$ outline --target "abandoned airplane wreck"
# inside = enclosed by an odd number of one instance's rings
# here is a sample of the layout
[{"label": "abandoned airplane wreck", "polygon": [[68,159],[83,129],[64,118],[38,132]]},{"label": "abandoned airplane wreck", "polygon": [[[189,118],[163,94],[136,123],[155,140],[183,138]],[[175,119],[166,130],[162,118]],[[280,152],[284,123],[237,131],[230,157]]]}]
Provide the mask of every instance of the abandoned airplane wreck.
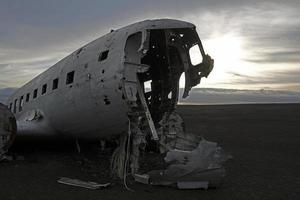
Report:
[{"label": "abandoned airplane wreck", "polygon": [[[222,164],[226,159],[220,147],[215,143],[206,141],[200,137],[185,133],[183,125],[183,120],[176,111],[179,93],[179,79],[184,73],[185,83],[183,98],[187,97],[191,88],[199,84],[202,77],[207,77],[213,68],[213,59],[206,54],[193,24],[181,21],[168,19],[142,21],[111,32],[82,47],[33,79],[15,92],[7,101],[8,109],[1,108],[2,122],[6,124],[2,130],[2,140],[0,141],[1,155],[5,153],[14,138],[17,126],[17,135],[51,135],[60,137],[100,139],[119,139],[119,145],[112,157],[112,170],[121,178],[125,178],[129,173],[139,182],[155,184],[168,185],[176,183],[183,188],[189,187],[187,183],[195,183],[190,187],[216,185],[224,175]],[[141,175],[139,169],[139,153],[148,143],[154,143],[161,153],[165,155],[165,161],[169,166],[165,169],[157,170]],[[15,127],[13,117],[8,112],[12,113],[16,121]]]}]

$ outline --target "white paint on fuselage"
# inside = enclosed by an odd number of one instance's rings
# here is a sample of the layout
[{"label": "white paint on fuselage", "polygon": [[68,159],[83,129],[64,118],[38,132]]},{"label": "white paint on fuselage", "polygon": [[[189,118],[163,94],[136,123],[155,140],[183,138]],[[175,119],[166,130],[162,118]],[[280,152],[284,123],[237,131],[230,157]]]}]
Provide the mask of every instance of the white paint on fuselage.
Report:
[{"label": "white paint on fuselage", "polygon": [[[130,25],[126,27],[116,30],[84,46],[80,52],[77,50],[26,84],[14,93],[9,99],[7,105],[12,103],[13,107],[15,99],[18,99],[17,108],[15,115],[19,125],[18,134],[39,134],[52,135],[61,134],[73,137],[98,138],[109,137],[118,134],[127,129],[127,108],[126,103],[122,98],[122,89],[120,89],[120,81],[123,77],[124,59],[124,48],[128,36],[137,32],[152,29],[187,28],[191,28],[195,26],[189,23],[175,20],[163,19],[161,20],[148,20]],[[41,110],[44,116],[40,119],[31,121],[25,117],[28,112],[33,112],[37,110]],[[67,72],[75,71],[74,83],[66,85],[66,80]],[[108,58],[100,62],[98,60],[99,54],[109,49]],[[58,89],[52,91],[52,83],[55,78],[59,78]],[[19,102],[22,95],[24,100],[21,113],[19,111]],[[42,86],[47,83],[47,92],[42,95]],[[38,93],[37,98],[33,99],[33,91],[38,88]],[[26,103],[26,94],[30,92],[30,100]],[[103,100],[104,99],[109,99],[109,104]]]}]

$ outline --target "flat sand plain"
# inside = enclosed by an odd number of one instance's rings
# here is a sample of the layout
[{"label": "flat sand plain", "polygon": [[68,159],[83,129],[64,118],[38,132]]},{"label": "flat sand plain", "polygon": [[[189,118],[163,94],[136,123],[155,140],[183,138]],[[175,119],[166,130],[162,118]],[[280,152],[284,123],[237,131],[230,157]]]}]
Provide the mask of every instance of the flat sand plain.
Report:
[{"label": "flat sand plain", "polygon": [[[182,114],[186,124],[186,131],[203,136],[208,140],[217,142],[235,158],[225,165],[227,174],[221,187],[217,189],[201,190],[188,190],[184,191],[173,188],[144,185],[132,182],[129,178],[128,184],[135,192],[127,191],[119,180],[112,179],[109,170],[110,149],[100,152],[97,142],[82,142],[82,152],[80,156],[77,152],[73,141],[61,140],[50,140],[29,138],[17,140],[9,153],[19,159],[10,162],[0,163],[0,200],[24,200],[45,199],[50,200],[105,199],[138,199],[142,200],[177,199],[203,199],[300,199],[300,104],[254,104],[252,105],[216,105],[202,106],[180,105],[177,111]],[[59,177],[67,177],[93,181],[101,183],[112,182],[112,186],[102,190],[91,190],[58,184]],[[149,153],[149,159],[153,159],[157,155]]]}]

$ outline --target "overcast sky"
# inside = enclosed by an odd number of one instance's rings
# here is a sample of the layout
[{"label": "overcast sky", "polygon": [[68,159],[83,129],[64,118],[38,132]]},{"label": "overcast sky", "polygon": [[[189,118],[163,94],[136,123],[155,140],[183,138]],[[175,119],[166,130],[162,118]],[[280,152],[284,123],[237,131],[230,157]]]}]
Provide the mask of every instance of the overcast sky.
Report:
[{"label": "overcast sky", "polygon": [[235,0],[153,0],[149,1],[135,0],[124,0],[114,1],[92,0],[88,1],[78,0],[25,0],[0,0],[0,88],[13,87],[19,87],[78,48],[108,32],[112,29],[116,29],[137,21],[156,18],[172,18],[189,21],[195,24],[205,49],[215,60],[215,67],[209,78],[203,81],[202,87],[228,88],[239,89],[279,89],[300,91],[300,0],[275,0],[271,1],[257,0],[249,0],[245,1]]}]

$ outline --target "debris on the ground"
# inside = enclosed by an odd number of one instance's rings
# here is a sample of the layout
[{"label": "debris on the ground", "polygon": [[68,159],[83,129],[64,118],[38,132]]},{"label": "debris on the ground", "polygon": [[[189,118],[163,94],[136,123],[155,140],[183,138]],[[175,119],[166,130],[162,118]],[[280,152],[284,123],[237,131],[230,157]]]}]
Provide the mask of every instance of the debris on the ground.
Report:
[{"label": "debris on the ground", "polygon": [[145,141],[143,133],[145,130],[142,122],[144,118],[140,118],[133,116],[129,122],[128,136],[126,136],[120,140],[120,145],[117,152],[116,150],[112,160],[113,166],[116,166],[119,177],[126,177],[127,170],[126,168],[128,160],[130,163],[131,174],[136,182],[146,184],[175,186],[180,189],[206,189],[210,187],[218,187],[220,186],[225,175],[225,171],[223,164],[226,160],[231,159],[230,155],[226,154],[217,143],[208,141],[199,136],[185,132],[182,118],[178,113],[174,112],[164,113],[164,115],[159,123],[160,127],[157,132],[160,138],[159,145],[160,155],[164,156],[161,167],[156,170],[151,170],[146,173],[140,173],[139,164],[139,159],[141,147]]},{"label": "debris on the ground", "polygon": [[232,157],[224,152],[221,147],[219,147],[217,143],[208,141],[200,137],[185,132],[182,118],[175,112],[165,114],[160,122],[161,126],[158,131],[160,138],[160,151],[165,154],[164,161],[167,167],[163,169],[150,171],[147,173],[142,175],[134,174],[135,181],[146,184],[159,185],[172,185],[176,186],[180,189],[206,189],[210,187],[218,187],[220,186],[225,175],[225,170],[222,165],[224,162]]},{"label": "debris on the ground", "polygon": [[61,177],[57,182],[63,184],[74,186],[90,189],[96,190],[95,189],[105,188],[111,185],[111,183],[100,184],[95,182],[88,181],[84,181],[77,179],[73,179],[65,177]]},{"label": "debris on the ground", "polygon": [[[216,188],[220,186],[222,183],[223,179],[225,175],[225,170],[222,166],[221,168],[210,169],[206,170],[196,170],[187,174],[183,175],[169,174],[171,173],[166,170],[153,170],[147,173],[149,176],[150,182],[148,182],[152,185],[174,186],[176,186],[180,189],[207,189],[208,187],[212,188]],[[207,188],[204,183],[205,182],[207,182]]]},{"label": "debris on the ground", "polygon": [[5,161],[12,161],[13,159],[13,157],[12,156],[8,156],[8,155],[3,154],[1,155],[0,156],[0,162]]},{"label": "debris on the ground", "polygon": [[0,155],[0,162],[4,162],[7,161],[5,162],[16,161],[24,161],[25,159],[25,157],[21,155],[8,155],[6,152],[4,155],[3,153],[1,157]]},{"label": "debris on the ground", "polygon": [[160,151],[161,153],[165,153],[171,150],[178,149],[183,150],[190,151],[196,148],[201,137],[193,134],[189,134],[185,132],[184,127],[184,122],[182,118],[177,112],[174,111],[170,113],[165,113],[159,123],[161,127],[158,129],[158,133],[160,137],[160,142],[159,140],[160,147]]},{"label": "debris on the ground", "polygon": [[209,182],[207,181],[187,181],[183,182],[177,182],[177,187],[180,189],[206,189],[204,190],[208,189],[209,185]]},{"label": "debris on the ground", "polygon": [[150,178],[148,174],[134,174],[133,176],[135,181],[141,183],[145,184],[149,184],[149,178]]}]

